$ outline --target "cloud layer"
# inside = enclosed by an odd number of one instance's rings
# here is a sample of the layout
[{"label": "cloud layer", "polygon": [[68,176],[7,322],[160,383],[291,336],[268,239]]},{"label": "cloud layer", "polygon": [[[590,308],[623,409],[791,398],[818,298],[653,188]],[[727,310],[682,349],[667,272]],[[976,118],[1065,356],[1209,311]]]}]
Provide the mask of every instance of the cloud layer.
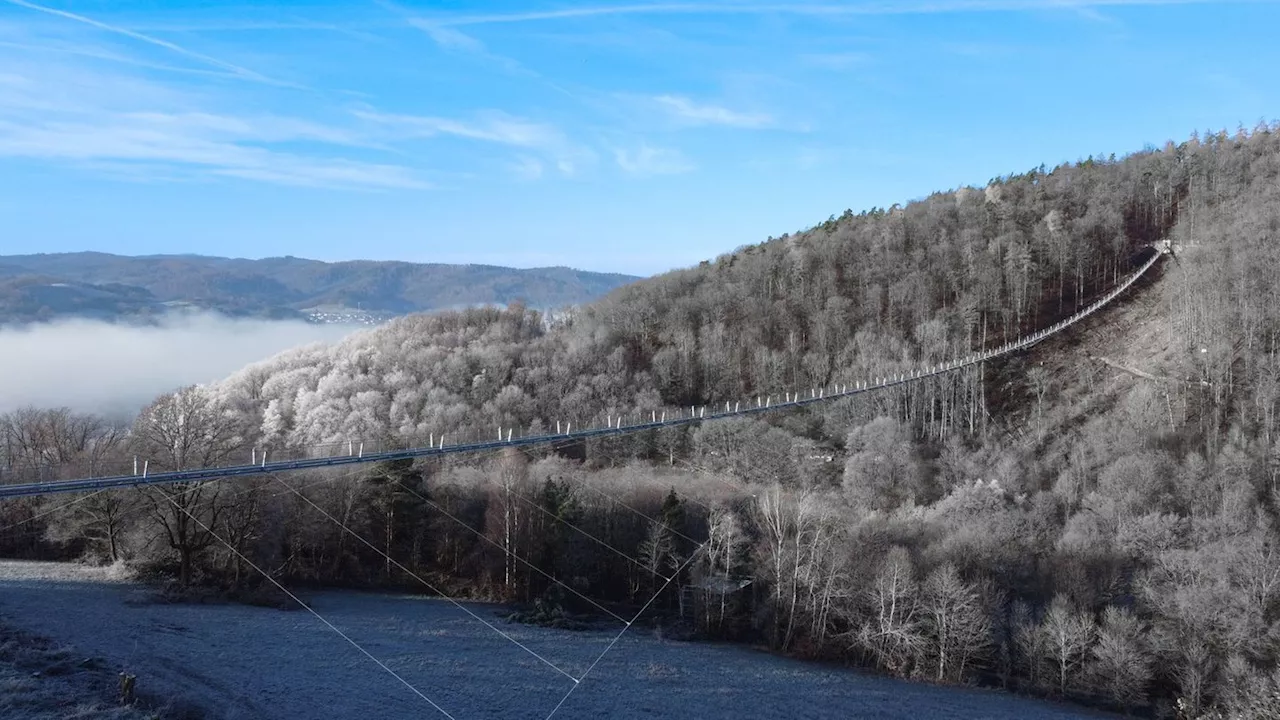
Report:
[{"label": "cloud layer", "polygon": [[70,407],[77,410],[104,413],[135,412],[159,394],[185,385],[216,381],[248,364],[292,347],[318,342],[334,342],[353,332],[353,327],[292,322],[230,319],[215,314],[170,316],[156,327],[125,326],[86,320],[68,320],[21,329],[0,329],[0,414],[29,404],[41,407]]}]

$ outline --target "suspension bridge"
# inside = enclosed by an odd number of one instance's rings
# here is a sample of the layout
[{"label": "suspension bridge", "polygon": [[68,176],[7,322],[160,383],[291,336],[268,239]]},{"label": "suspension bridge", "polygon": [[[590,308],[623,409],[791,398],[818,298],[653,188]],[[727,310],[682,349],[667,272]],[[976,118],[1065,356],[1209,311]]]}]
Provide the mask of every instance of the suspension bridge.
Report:
[{"label": "suspension bridge", "polygon": [[629,422],[620,417],[607,419],[606,426],[575,430],[569,425],[561,426],[556,433],[516,437],[510,428],[504,437],[500,427],[495,440],[446,445],[444,436],[427,446],[369,453],[352,451],[338,456],[268,461],[264,452],[261,461],[245,465],[149,473],[145,468],[132,474],[5,485],[0,485],[0,499],[105,490],[150,485],[205,481],[294,471],[486,451],[504,448],[571,442],[676,427],[713,420],[740,417],[834,401],[907,384],[950,373],[1024,350],[1060,333],[1106,307],[1149,271],[1162,257],[1173,250],[1168,243],[1164,242],[1150,247],[1152,254],[1141,266],[1101,298],[1060,322],[996,348],[983,350],[945,363],[926,366],[910,372],[829,387],[810,389],[808,393],[787,392],[781,398],[757,397],[742,401],[683,409],[678,412],[652,412],[649,417]]}]

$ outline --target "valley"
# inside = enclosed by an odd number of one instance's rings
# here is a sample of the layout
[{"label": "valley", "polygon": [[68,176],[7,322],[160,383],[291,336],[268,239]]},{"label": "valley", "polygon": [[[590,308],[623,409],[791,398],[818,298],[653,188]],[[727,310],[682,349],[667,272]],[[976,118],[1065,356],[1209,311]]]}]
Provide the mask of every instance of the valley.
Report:
[{"label": "valley", "polygon": [[[421,718],[436,711],[384,673],[305,611],[220,604],[170,604],[151,599],[154,593],[146,587],[109,579],[92,569],[35,563],[0,562],[0,622],[19,624],[41,634],[75,642],[81,655],[98,656],[138,677],[138,691],[198,709],[207,720],[271,717],[283,720],[335,717]],[[945,716],[959,719],[1014,720],[1031,716],[1048,720],[1101,718],[1109,716],[987,691],[920,686],[842,669],[788,660],[739,647],[663,639],[655,628],[639,625],[628,632],[556,714],[563,718],[740,717],[745,706],[757,717],[839,718],[872,716],[899,719]],[[545,718],[573,684],[445,602],[408,595],[325,591],[303,593],[308,603],[456,718]],[[579,675],[616,635],[616,631],[570,631],[502,624],[500,607],[471,603],[472,608],[551,661]]]}]

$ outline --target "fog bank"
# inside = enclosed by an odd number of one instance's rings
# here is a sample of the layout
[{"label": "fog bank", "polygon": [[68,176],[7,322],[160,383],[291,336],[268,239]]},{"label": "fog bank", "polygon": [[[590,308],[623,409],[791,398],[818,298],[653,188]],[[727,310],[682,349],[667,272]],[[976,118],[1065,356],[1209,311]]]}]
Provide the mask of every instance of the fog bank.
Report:
[{"label": "fog bank", "polygon": [[43,407],[67,406],[77,410],[110,414],[135,412],[159,394],[191,383],[204,383],[221,379],[245,365],[293,347],[318,342],[334,342],[363,328],[357,326],[312,324],[303,322],[229,318],[209,313],[167,315],[157,326],[118,325],[94,320],[71,319],[21,328],[0,328],[0,414],[28,404]]}]

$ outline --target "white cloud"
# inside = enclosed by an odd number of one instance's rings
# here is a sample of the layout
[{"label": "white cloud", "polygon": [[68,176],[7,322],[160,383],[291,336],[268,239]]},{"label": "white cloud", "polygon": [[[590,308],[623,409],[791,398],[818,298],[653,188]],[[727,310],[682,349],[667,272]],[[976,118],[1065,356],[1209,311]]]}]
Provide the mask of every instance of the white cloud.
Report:
[{"label": "white cloud", "polygon": [[552,126],[525,120],[495,111],[485,113],[472,121],[465,121],[443,117],[391,114],[368,111],[356,111],[355,115],[403,137],[430,137],[440,135],[449,135],[470,139],[523,147],[546,147],[558,145],[565,142],[560,132]]},{"label": "white cloud", "polygon": [[542,162],[535,158],[527,156],[520,156],[517,161],[511,165],[511,169],[514,175],[519,179],[529,181],[536,180],[542,177],[544,172],[544,168]]},{"label": "white cloud", "polygon": [[873,15],[919,15],[923,14],[1058,10],[1077,12],[1109,7],[1229,4],[1246,4],[1259,0],[916,0],[895,2],[801,3],[787,4],[772,2],[715,3],[701,2],[659,2],[579,7],[560,10],[516,12],[433,17],[430,22],[437,26],[456,26],[547,21],[622,15],[670,15],[691,14],[714,15],[789,15],[813,17],[827,17]]},{"label": "white cloud", "polygon": [[269,149],[260,145],[304,141],[353,145],[356,139],[344,131],[287,118],[272,117],[236,117],[204,113],[118,112],[89,109],[41,113],[37,116],[25,113],[3,113],[5,103],[0,99],[0,157],[19,157],[87,163],[98,161],[164,166],[192,172],[207,171],[217,175],[304,186],[422,189],[429,186],[407,168],[338,158],[312,157]]},{"label": "white cloud", "polygon": [[555,126],[521,118],[497,111],[482,112],[469,120],[439,117],[382,113],[362,110],[356,112],[356,116],[379,127],[380,131],[404,139],[448,136],[513,147],[541,154],[564,175],[574,175],[578,169],[595,161],[596,155],[592,150],[569,139]]},{"label": "white cloud", "polygon": [[488,52],[482,42],[468,35],[450,27],[416,19],[410,19],[410,24],[424,32],[443,49],[479,54]]},{"label": "white cloud", "polygon": [[442,50],[474,56],[495,65],[512,74],[534,77],[541,77],[536,73],[526,68],[514,59],[491,52],[481,41],[447,25],[418,18],[408,18],[409,25],[424,31]]},{"label": "white cloud", "polygon": [[23,0],[0,0],[0,1],[30,10],[51,15],[93,27],[99,30],[129,38],[144,43],[165,49],[182,56],[222,69],[242,78],[272,84],[286,85],[254,71],[226,61],[201,53],[186,48],[165,40],[157,38],[114,25],[95,20],[86,16],[40,5]]},{"label": "white cloud", "polygon": [[632,175],[643,176],[678,174],[694,171],[695,167],[682,153],[674,149],[659,148],[643,144],[635,149],[616,149],[614,153],[616,162],[622,170]]},{"label": "white cloud", "polygon": [[718,105],[698,103],[686,97],[671,95],[664,95],[654,98],[655,102],[674,119],[682,123],[692,125],[716,125],[752,129],[766,128],[774,125],[774,119],[767,114],[738,112]]},{"label": "white cloud", "polygon": [[833,52],[829,53],[808,53],[800,56],[800,61],[807,65],[829,70],[847,70],[868,65],[873,62],[872,56],[866,53],[858,52]]},{"label": "white cloud", "polygon": [[0,80],[0,158],[24,158],[69,164],[93,172],[107,167],[112,176],[128,175],[128,165],[137,166],[136,180],[151,175],[156,183],[179,177],[232,177],[297,186],[373,189],[422,189],[430,186],[411,168],[363,159],[369,150],[385,148],[381,138],[366,133],[348,118],[348,127],[288,116],[208,109],[212,107],[235,105],[226,98],[203,96],[190,89],[76,63],[66,64],[31,61],[21,57],[10,59]]},{"label": "white cloud", "polygon": [[161,393],[192,383],[206,383],[221,379],[246,365],[292,347],[317,342],[335,342],[354,331],[349,327],[292,322],[230,319],[213,314],[167,316],[155,327],[126,326],[86,320],[67,320],[20,329],[0,329],[0,392],[0,414],[28,404],[44,407],[68,406],[80,411],[135,411]]}]

